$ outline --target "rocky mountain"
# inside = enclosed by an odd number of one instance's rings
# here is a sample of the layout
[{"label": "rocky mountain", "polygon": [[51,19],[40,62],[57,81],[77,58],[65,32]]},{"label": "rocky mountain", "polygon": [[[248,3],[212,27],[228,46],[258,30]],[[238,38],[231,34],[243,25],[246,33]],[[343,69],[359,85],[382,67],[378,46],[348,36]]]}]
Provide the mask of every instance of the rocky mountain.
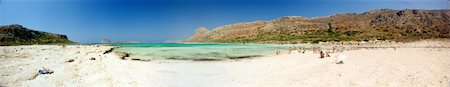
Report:
[{"label": "rocky mountain", "polygon": [[69,40],[68,40],[66,35],[55,34],[46,32],[38,31],[33,30],[29,29],[17,24],[13,24],[13,25],[0,26],[0,46],[17,45],[21,45],[40,44],[64,44],[75,43]]},{"label": "rocky mountain", "polygon": [[336,14],[331,16],[323,17],[307,18],[299,16],[287,16],[269,21],[259,21],[233,24],[222,26],[209,30],[203,27],[197,29],[193,36],[192,36],[186,41],[191,42],[210,42],[233,43],[292,43],[309,42],[332,41],[353,41],[372,40],[376,39],[381,40],[389,40],[402,41],[432,38],[450,38],[450,10],[418,10],[412,9],[400,10],[380,9],[358,14],[356,13],[350,13]]}]

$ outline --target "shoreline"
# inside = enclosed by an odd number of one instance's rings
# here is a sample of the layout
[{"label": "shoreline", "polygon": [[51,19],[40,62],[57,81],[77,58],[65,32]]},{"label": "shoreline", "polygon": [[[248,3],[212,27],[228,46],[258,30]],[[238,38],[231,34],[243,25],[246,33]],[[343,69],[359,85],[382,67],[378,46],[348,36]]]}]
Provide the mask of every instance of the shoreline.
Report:
[{"label": "shoreline", "polygon": [[[280,49],[281,52],[285,54],[288,50],[288,47],[299,48],[303,48],[307,51],[311,51],[315,48],[317,47],[321,50],[328,53],[335,52],[331,50],[335,48],[336,48],[336,50],[348,51],[352,50],[371,49],[386,49],[393,48],[391,49],[404,48],[450,48],[450,39],[441,40],[433,39],[429,39],[431,40],[426,40],[411,42],[389,42],[391,41],[385,42],[381,41],[381,42],[366,43],[362,43],[358,42],[357,43],[347,42],[340,42],[339,44],[334,43],[330,43],[308,44],[281,44],[283,45],[275,44],[250,44],[253,45],[264,45],[277,46],[282,47],[287,49]],[[124,53],[131,56],[123,59],[132,60],[144,61],[163,60],[178,60],[199,61],[221,61],[237,59],[243,59],[254,58],[271,56],[275,56],[276,54],[275,49],[273,53],[274,54],[262,55],[250,55],[232,56],[228,56],[221,58],[192,58],[188,57],[184,58],[163,58],[153,59],[145,56],[139,55],[141,56],[134,55],[131,53],[124,51],[115,51],[118,52]],[[191,43],[194,44],[203,44],[201,43]],[[120,49],[120,46],[116,47]],[[298,49],[294,49],[294,51],[297,50]],[[142,43],[140,44],[144,44],[146,43]]]}]

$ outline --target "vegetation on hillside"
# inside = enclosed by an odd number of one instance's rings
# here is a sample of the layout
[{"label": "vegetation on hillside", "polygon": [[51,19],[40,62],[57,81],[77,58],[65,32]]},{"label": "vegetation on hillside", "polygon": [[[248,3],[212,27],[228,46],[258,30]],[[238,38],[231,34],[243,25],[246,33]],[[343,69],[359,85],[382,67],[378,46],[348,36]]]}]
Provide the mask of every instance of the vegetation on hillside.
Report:
[{"label": "vegetation on hillside", "polygon": [[28,29],[20,25],[14,24],[15,25],[0,26],[0,46],[11,45],[22,45],[41,44],[75,44],[75,42],[73,42],[67,39],[67,36],[63,35],[50,33],[46,32],[37,31]]}]

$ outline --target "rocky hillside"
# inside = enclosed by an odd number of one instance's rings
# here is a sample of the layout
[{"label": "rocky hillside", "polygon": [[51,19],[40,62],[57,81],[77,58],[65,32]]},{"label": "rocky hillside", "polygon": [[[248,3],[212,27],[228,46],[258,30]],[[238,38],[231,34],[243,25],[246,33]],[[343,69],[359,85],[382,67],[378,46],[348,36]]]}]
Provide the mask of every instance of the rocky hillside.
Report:
[{"label": "rocky hillside", "polygon": [[21,45],[40,44],[64,44],[75,43],[69,40],[68,40],[66,35],[55,34],[46,32],[37,31],[28,29],[20,25],[15,24],[13,25],[0,26],[0,46],[15,45]]},{"label": "rocky hillside", "polygon": [[298,43],[309,42],[332,41],[355,41],[372,40],[376,39],[381,40],[389,40],[402,41],[432,38],[450,38],[450,10],[413,10],[409,9],[405,10],[398,10],[380,9],[359,14],[355,13],[350,13],[338,14],[326,17],[307,18],[299,16],[289,16],[283,17],[270,21],[259,21],[233,24],[222,26],[209,30],[203,27],[197,29],[193,36],[186,41],[190,42],[211,42],[234,43]]}]

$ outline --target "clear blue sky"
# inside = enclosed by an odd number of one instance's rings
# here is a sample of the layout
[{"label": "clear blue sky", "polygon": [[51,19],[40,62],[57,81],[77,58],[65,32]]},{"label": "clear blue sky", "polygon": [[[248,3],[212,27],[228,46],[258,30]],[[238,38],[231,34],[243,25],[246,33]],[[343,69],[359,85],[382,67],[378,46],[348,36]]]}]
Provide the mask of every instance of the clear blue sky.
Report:
[{"label": "clear blue sky", "polygon": [[404,0],[400,1],[382,0],[334,0],[330,1],[320,0],[310,0],[306,1],[298,0],[146,0],[148,1],[140,0],[0,0],[0,25],[16,24],[20,24],[32,29],[55,33],[64,34],[68,36],[70,40],[78,42],[97,42],[104,37],[116,41],[127,41],[131,40],[145,42],[163,42],[167,40],[180,40],[188,38],[199,27],[206,27],[209,29],[219,26],[233,23],[254,21],[261,20],[271,20],[283,16],[303,16],[307,17],[326,16],[338,13],[353,12],[360,13],[376,9],[429,9],[450,9],[450,0]]}]

